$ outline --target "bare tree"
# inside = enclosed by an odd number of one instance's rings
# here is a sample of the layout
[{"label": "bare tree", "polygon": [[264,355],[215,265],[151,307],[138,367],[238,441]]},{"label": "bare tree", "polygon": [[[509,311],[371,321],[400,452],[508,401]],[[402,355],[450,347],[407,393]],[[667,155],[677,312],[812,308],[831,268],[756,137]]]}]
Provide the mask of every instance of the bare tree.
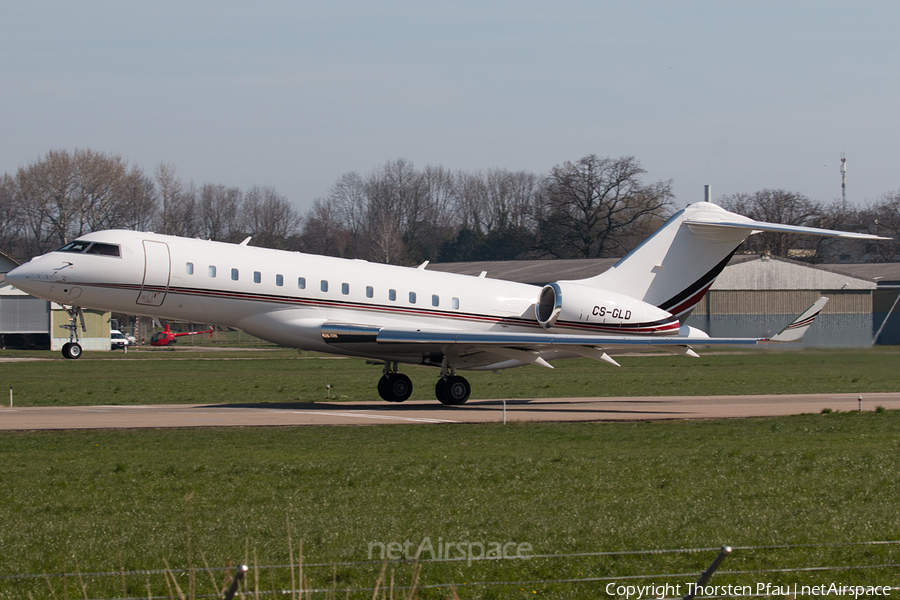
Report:
[{"label": "bare tree", "polygon": [[[369,257],[368,212],[368,200],[365,182],[356,171],[343,174],[331,189],[326,200],[318,200],[314,203],[311,218],[328,223],[330,231],[335,231],[337,222],[349,234],[346,246],[341,250],[342,256],[365,259]],[[304,225],[304,238],[313,231],[307,229],[308,223]],[[332,250],[325,254],[332,254]]]},{"label": "bare tree", "polygon": [[672,204],[671,180],[648,184],[642,183],[641,176],[646,172],[635,157],[600,158],[595,155],[588,155],[574,163],[567,162],[552,169],[547,181],[548,193],[546,204],[535,206],[535,218],[538,224],[537,249],[558,257],[596,257],[620,255],[627,251],[636,231],[646,229],[666,215]]},{"label": "bare tree", "polygon": [[367,211],[367,229],[370,234],[370,258],[379,262],[392,263],[403,262],[404,252],[407,243],[415,243],[422,234],[419,223],[427,202],[425,181],[421,173],[417,172],[411,162],[404,159],[389,162],[380,169],[373,172],[366,181],[365,191],[368,200]]},{"label": "bare tree", "polygon": [[126,175],[120,185],[118,192],[124,204],[121,210],[121,218],[119,226],[138,231],[147,231],[153,229],[154,224],[157,220],[157,200],[153,180],[145,175],[142,170],[135,166]]},{"label": "bare tree", "polygon": [[28,235],[26,249],[29,254],[43,253],[87,232],[118,227],[145,228],[151,223],[155,209],[152,183],[137,166],[131,167],[120,155],[108,155],[91,150],[76,149],[73,153],[62,150],[52,150],[41,159],[18,170],[15,179],[16,200],[23,210],[23,226]]},{"label": "bare tree", "polygon": [[886,194],[879,200],[861,211],[859,219],[861,225],[869,233],[894,239],[891,241],[884,241],[868,245],[863,252],[863,257],[880,262],[895,262],[900,261],[900,189]]},{"label": "bare tree", "polygon": [[[808,236],[799,242],[810,250],[799,254],[808,254],[802,259],[814,263],[862,262],[871,242],[838,238],[814,236]],[[836,200],[828,205],[823,205],[820,216],[815,222],[816,227],[836,230],[865,232],[865,228],[860,222],[861,212],[842,200]]]},{"label": "bare tree", "polygon": [[118,155],[109,156],[90,150],[80,150],[76,149],[73,156],[76,182],[74,199],[75,205],[74,211],[77,222],[71,233],[72,237],[77,237],[87,232],[117,227],[124,224],[128,201],[125,197],[128,173],[127,163]]},{"label": "bare tree", "polygon": [[300,237],[301,243],[298,249],[310,253],[331,256],[345,257],[351,234],[343,225],[343,219],[340,208],[334,199],[315,199],[311,208],[303,218],[302,231]]},{"label": "bare tree", "polygon": [[74,198],[77,181],[73,158],[68,152],[51,150],[43,159],[18,169],[16,179],[19,202],[25,212],[25,224],[28,240],[27,250],[29,254],[39,254],[44,253],[69,241],[71,225],[75,212]]},{"label": "bare tree", "polygon": [[8,174],[4,174],[0,180],[0,249],[17,258],[23,258],[21,243],[22,243],[22,231],[24,223],[23,214],[17,202],[17,187],[15,179]]},{"label": "bare tree", "polygon": [[181,181],[177,178],[175,166],[170,163],[160,162],[154,170],[154,179],[156,186],[159,205],[158,222],[157,226],[160,233],[172,235],[180,234],[191,227],[185,227],[185,218],[192,218],[192,211],[185,211],[184,206],[187,199],[184,186]]},{"label": "bare tree", "polygon": [[404,238],[406,246],[406,262],[420,263],[424,260],[437,260],[442,244],[454,237],[457,229],[457,222],[454,209],[456,197],[453,173],[441,167],[427,166],[421,173],[422,192],[417,199],[419,203],[415,212],[410,214]]},{"label": "bare tree", "polygon": [[456,209],[460,219],[460,225],[462,229],[468,230],[478,233],[482,233],[491,227],[491,213],[488,195],[488,187],[481,173],[471,173],[459,172],[456,177],[455,187]]},{"label": "bare tree", "polygon": [[238,188],[225,186],[220,184],[204,184],[199,188],[197,205],[200,228],[202,237],[214,240],[230,242],[238,242],[242,234],[239,210],[241,199],[241,192]]},{"label": "bare tree", "polygon": [[496,229],[511,227],[531,227],[532,207],[541,185],[541,177],[529,172],[521,171],[516,172],[500,169],[493,169],[486,172],[460,173],[457,178],[457,209],[461,216],[460,226],[486,233]]},{"label": "bare tree", "polygon": [[274,188],[254,186],[245,192],[242,209],[246,233],[254,237],[254,243],[263,247],[286,249],[288,245],[288,240],[297,234],[301,219],[296,210],[285,197],[279,195]]}]

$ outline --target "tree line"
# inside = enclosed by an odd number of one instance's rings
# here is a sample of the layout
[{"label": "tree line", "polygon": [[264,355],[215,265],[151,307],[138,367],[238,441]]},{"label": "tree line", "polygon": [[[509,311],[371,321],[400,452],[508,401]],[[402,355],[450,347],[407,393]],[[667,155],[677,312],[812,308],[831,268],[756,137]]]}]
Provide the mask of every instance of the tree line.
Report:
[{"label": "tree line", "polygon": [[[671,181],[648,181],[638,158],[588,156],[556,165],[546,174],[498,169],[474,172],[452,171],[435,165],[419,169],[406,159],[391,160],[365,175],[348,171],[303,214],[272,187],[254,186],[244,190],[219,184],[183,182],[172,164],[161,163],[149,174],[117,155],[79,149],[54,151],[0,179],[0,249],[21,260],[55,249],[89,231],[122,228],[233,242],[252,236],[254,245],[396,264],[537,258],[585,258],[622,256],[658,228],[675,211]],[[765,190],[716,199],[727,209],[761,220],[900,236],[900,190],[862,209],[811,200],[802,194],[781,190]],[[748,239],[746,250],[816,262],[896,261],[900,250],[896,242],[870,245],[765,233]]]}]

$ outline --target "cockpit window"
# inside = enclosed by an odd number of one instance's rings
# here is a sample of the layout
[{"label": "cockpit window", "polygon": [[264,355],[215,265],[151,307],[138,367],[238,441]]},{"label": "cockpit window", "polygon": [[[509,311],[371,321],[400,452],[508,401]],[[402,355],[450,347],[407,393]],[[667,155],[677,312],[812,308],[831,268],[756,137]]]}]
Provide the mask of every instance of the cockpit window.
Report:
[{"label": "cockpit window", "polygon": [[103,243],[99,243],[95,242],[87,249],[86,254],[95,254],[118,257],[120,256],[120,248],[118,245]]},{"label": "cockpit window", "polygon": [[121,256],[120,249],[118,245],[104,243],[83,241],[76,240],[65,245],[58,250],[59,252],[80,253],[93,254],[117,257]]},{"label": "cockpit window", "polygon": [[90,242],[80,241],[76,240],[65,245],[58,250],[60,252],[83,253],[87,248],[90,244]]}]

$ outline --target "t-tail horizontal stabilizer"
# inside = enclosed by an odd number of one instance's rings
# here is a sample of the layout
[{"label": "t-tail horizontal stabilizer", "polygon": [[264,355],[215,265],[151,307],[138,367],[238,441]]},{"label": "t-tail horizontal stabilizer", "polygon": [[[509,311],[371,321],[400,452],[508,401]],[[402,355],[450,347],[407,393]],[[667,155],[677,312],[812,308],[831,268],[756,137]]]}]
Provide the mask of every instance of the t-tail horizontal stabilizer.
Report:
[{"label": "t-tail horizontal stabilizer", "polygon": [[805,311],[796,319],[768,341],[775,342],[797,342],[802,341],[807,330],[813,323],[829,299],[826,297],[821,297],[809,308]]}]

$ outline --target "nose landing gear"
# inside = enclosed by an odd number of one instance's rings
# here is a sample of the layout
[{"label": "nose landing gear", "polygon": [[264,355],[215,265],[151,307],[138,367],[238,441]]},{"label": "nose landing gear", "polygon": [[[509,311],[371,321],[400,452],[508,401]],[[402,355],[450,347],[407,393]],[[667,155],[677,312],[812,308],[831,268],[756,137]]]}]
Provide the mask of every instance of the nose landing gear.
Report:
[{"label": "nose landing gear", "polygon": [[84,316],[81,308],[74,306],[69,307],[63,306],[68,316],[68,323],[59,327],[69,331],[69,342],[63,345],[62,350],[63,357],[67,359],[78,359],[82,354],[82,348],[79,342],[79,320],[81,330],[86,331]]}]

